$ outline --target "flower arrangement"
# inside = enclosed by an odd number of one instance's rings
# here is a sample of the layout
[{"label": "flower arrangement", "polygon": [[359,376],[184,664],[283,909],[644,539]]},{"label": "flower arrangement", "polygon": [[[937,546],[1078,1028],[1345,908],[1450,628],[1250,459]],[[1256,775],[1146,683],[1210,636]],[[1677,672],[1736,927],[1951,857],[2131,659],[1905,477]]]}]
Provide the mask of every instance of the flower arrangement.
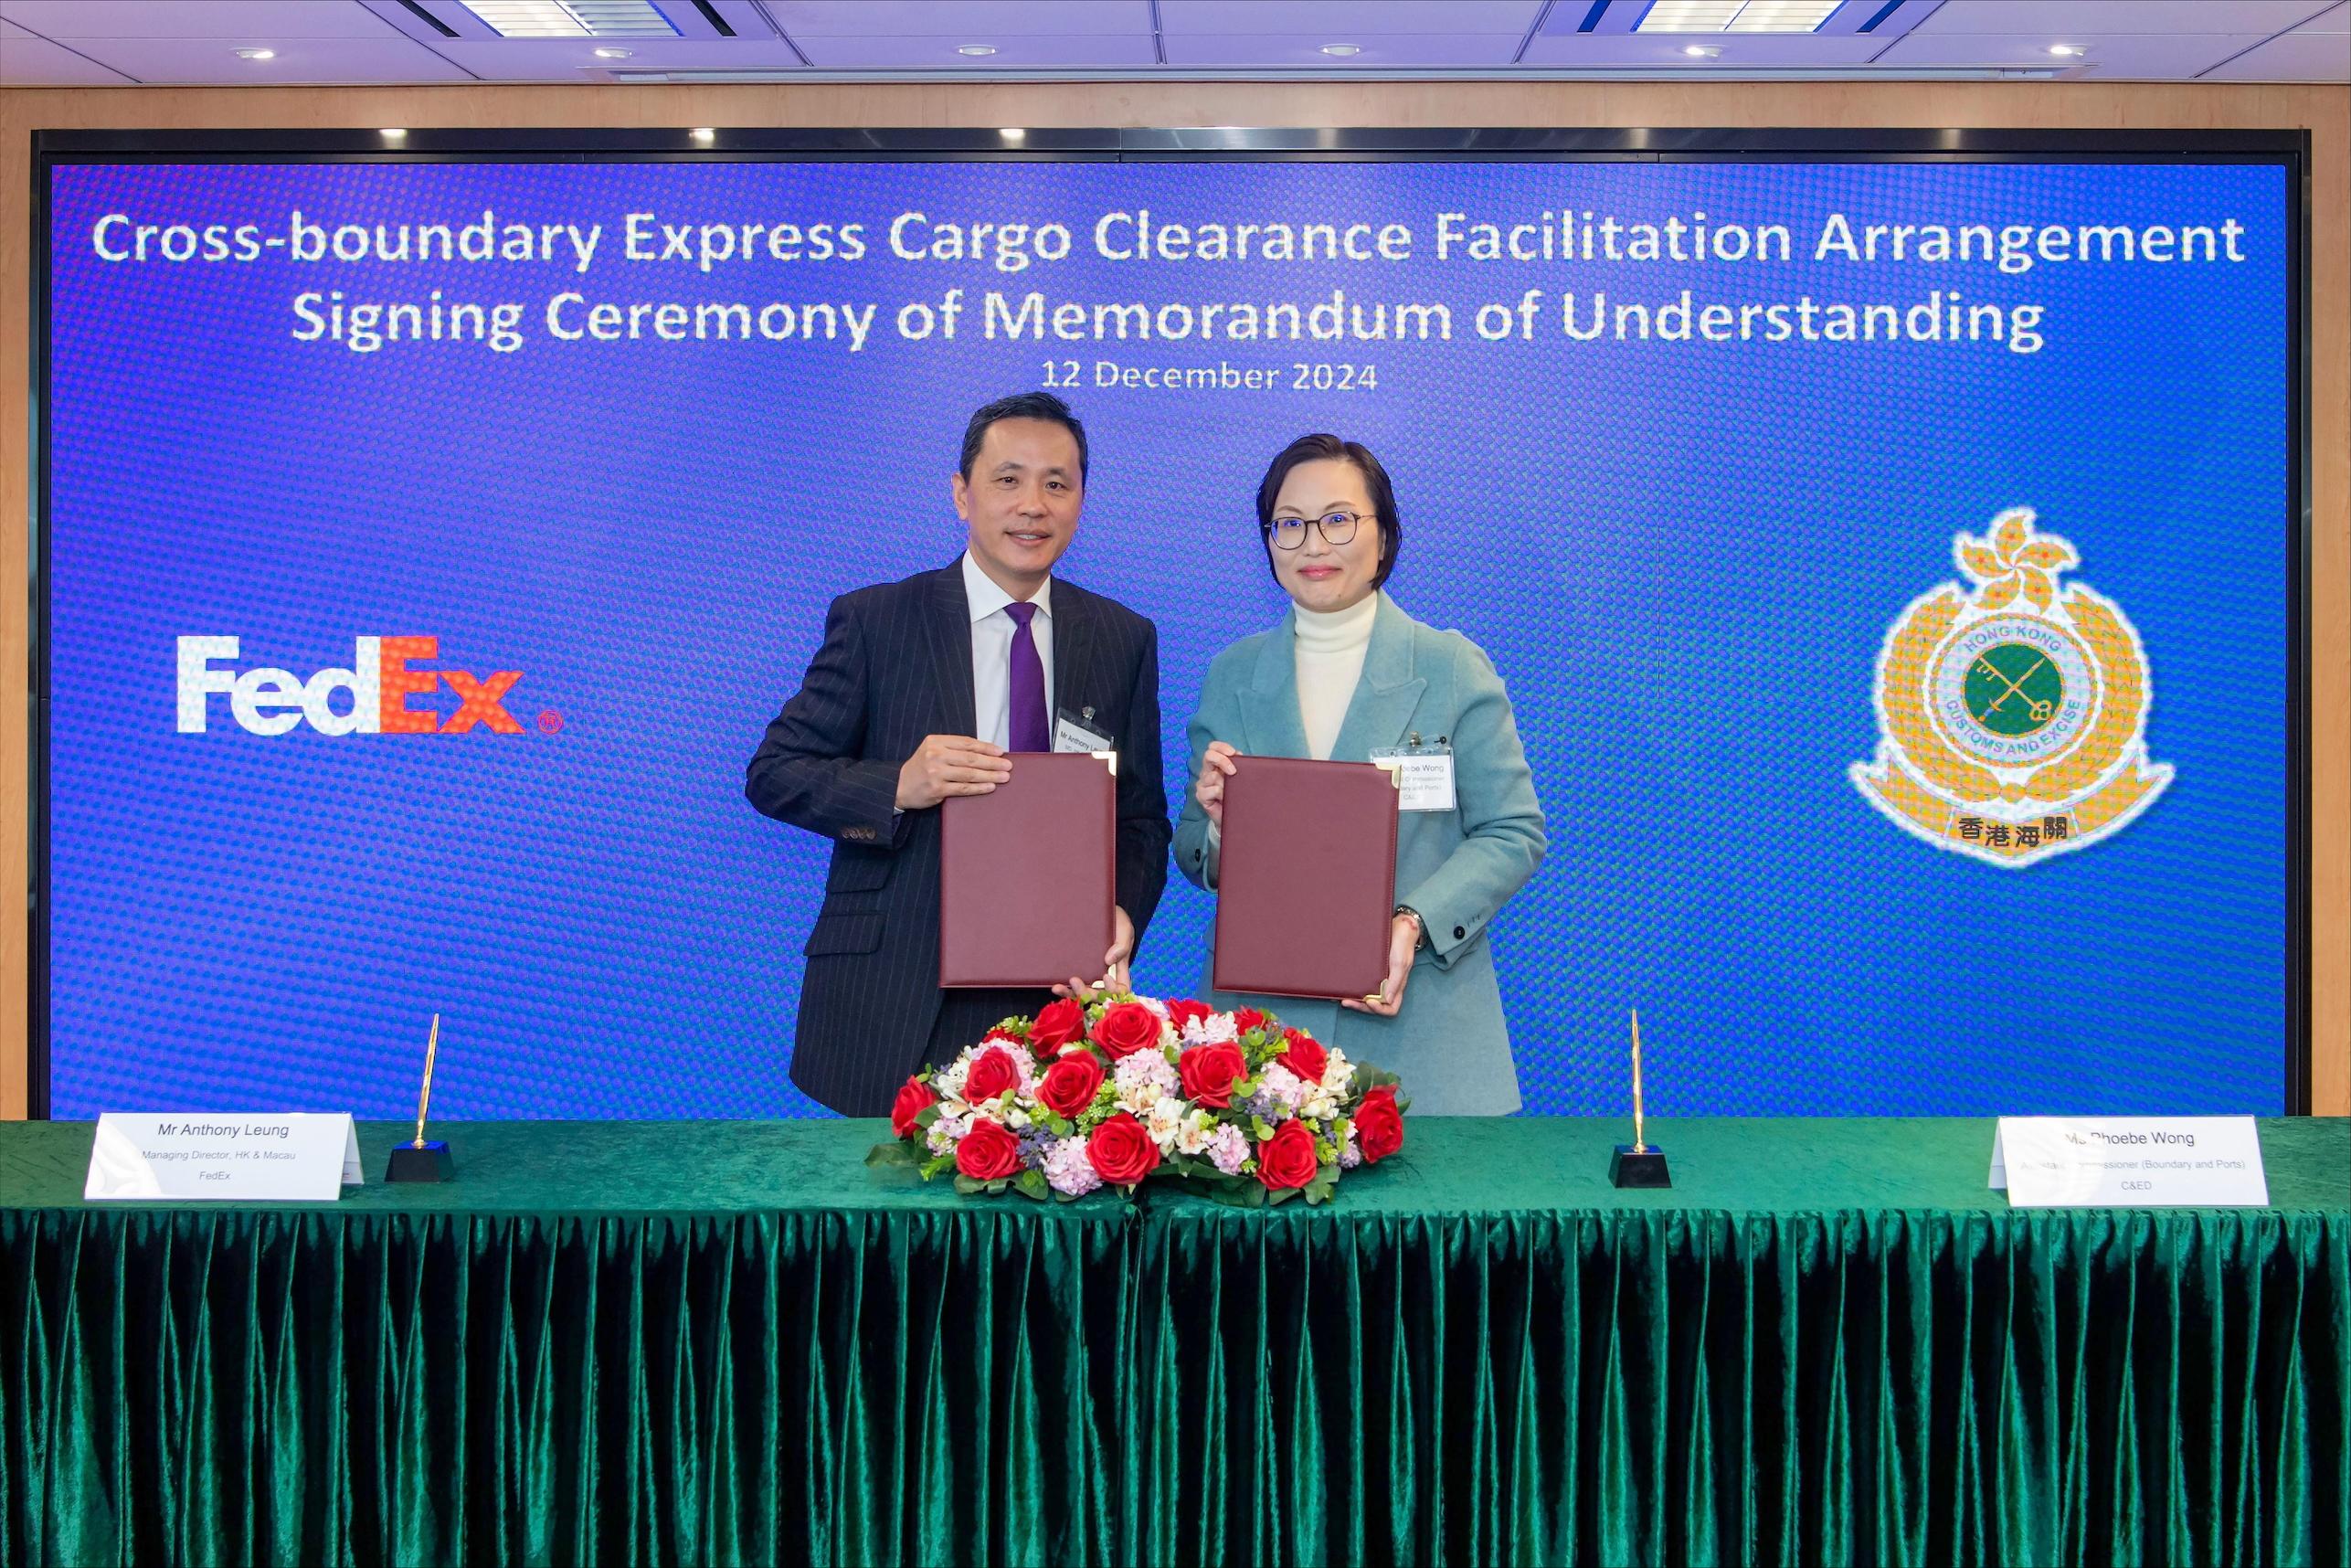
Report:
[{"label": "flower arrangement", "polygon": [[891,1117],[894,1138],[871,1150],[868,1165],[914,1165],[926,1181],[952,1172],[958,1192],[1072,1200],[1107,1186],[1130,1194],[1146,1178],[1182,1178],[1202,1182],[1213,1199],[1244,1206],[1329,1200],[1343,1172],[1382,1160],[1403,1147],[1405,1104],[1396,1079],[1252,1008],[1219,1012],[1201,1002],[1105,995],[1087,1002],[1062,998],[1030,1018],[1008,1018],[946,1065],[917,1072],[898,1092]]}]

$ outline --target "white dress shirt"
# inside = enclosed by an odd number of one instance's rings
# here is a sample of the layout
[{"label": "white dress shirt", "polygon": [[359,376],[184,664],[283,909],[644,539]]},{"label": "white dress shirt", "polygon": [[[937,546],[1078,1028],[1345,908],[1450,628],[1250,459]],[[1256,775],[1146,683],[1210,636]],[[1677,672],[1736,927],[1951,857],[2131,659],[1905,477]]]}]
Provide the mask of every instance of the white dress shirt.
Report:
[{"label": "white dress shirt", "polygon": [[[1005,609],[1014,599],[985,574],[967,549],[961,563],[971,624],[975,726],[974,737],[1002,747],[1010,746],[1010,658],[1017,626]],[[1031,620],[1032,635],[1043,670],[1048,747],[1055,721],[1054,640],[1052,628],[1051,581],[1049,577],[1032,598],[1039,611]]]}]

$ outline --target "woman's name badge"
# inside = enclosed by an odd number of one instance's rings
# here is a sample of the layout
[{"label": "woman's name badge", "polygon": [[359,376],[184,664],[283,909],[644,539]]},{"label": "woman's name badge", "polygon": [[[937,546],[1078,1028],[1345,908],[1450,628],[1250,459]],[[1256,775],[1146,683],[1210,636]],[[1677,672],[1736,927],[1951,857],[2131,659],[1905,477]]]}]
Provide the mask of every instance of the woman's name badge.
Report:
[{"label": "woman's name badge", "polygon": [[1056,753],[1100,753],[1116,751],[1115,740],[1096,719],[1094,709],[1089,706],[1074,713],[1066,707],[1058,711],[1052,749]]},{"label": "woman's name badge", "polygon": [[1440,812],[1456,810],[1453,751],[1443,740],[1433,746],[1415,744],[1370,753],[1370,761],[1394,773],[1401,796],[1399,809],[1407,812]]}]

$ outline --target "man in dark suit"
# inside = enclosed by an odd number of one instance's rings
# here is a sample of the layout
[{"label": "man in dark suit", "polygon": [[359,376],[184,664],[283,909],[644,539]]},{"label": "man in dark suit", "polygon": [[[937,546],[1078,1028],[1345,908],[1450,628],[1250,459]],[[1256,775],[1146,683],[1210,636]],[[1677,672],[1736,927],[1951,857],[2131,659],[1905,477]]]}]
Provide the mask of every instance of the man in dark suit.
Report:
[{"label": "man in dark suit", "polygon": [[[760,812],[833,842],[825,900],[809,939],[790,1076],[806,1094],[844,1115],[884,1115],[903,1081],[927,1061],[943,1064],[1005,1015],[1033,1012],[1053,999],[1048,991],[938,988],[939,804],[949,796],[986,793],[1010,776],[1009,752],[1052,750],[1058,724],[1089,731],[1118,753],[1116,939],[1098,981],[1073,976],[1065,991],[1094,983],[1125,988],[1128,962],[1163,892],[1170,832],[1162,789],[1156,628],[1132,610],[1050,575],[1076,531],[1088,463],[1084,429],[1066,405],[1048,393],[1029,393],[991,403],[970,418],[951,491],[969,536],[966,555],[945,568],[845,594],[831,602],[822,644],[747,768],[746,795]],[[1021,889],[1006,889],[1006,917],[1017,919]]]}]

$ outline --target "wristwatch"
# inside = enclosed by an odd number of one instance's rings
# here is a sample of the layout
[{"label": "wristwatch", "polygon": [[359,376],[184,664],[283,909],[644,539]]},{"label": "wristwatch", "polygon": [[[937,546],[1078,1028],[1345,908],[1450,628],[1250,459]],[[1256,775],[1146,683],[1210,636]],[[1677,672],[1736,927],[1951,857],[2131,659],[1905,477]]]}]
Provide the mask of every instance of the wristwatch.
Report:
[{"label": "wristwatch", "polygon": [[1426,922],[1418,912],[1407,906],[1397,905],[1393,913],[1394,916],[1410,916],[1414,919],[1416,931],[1415,950],[1426,948],[1428,944]]}]

